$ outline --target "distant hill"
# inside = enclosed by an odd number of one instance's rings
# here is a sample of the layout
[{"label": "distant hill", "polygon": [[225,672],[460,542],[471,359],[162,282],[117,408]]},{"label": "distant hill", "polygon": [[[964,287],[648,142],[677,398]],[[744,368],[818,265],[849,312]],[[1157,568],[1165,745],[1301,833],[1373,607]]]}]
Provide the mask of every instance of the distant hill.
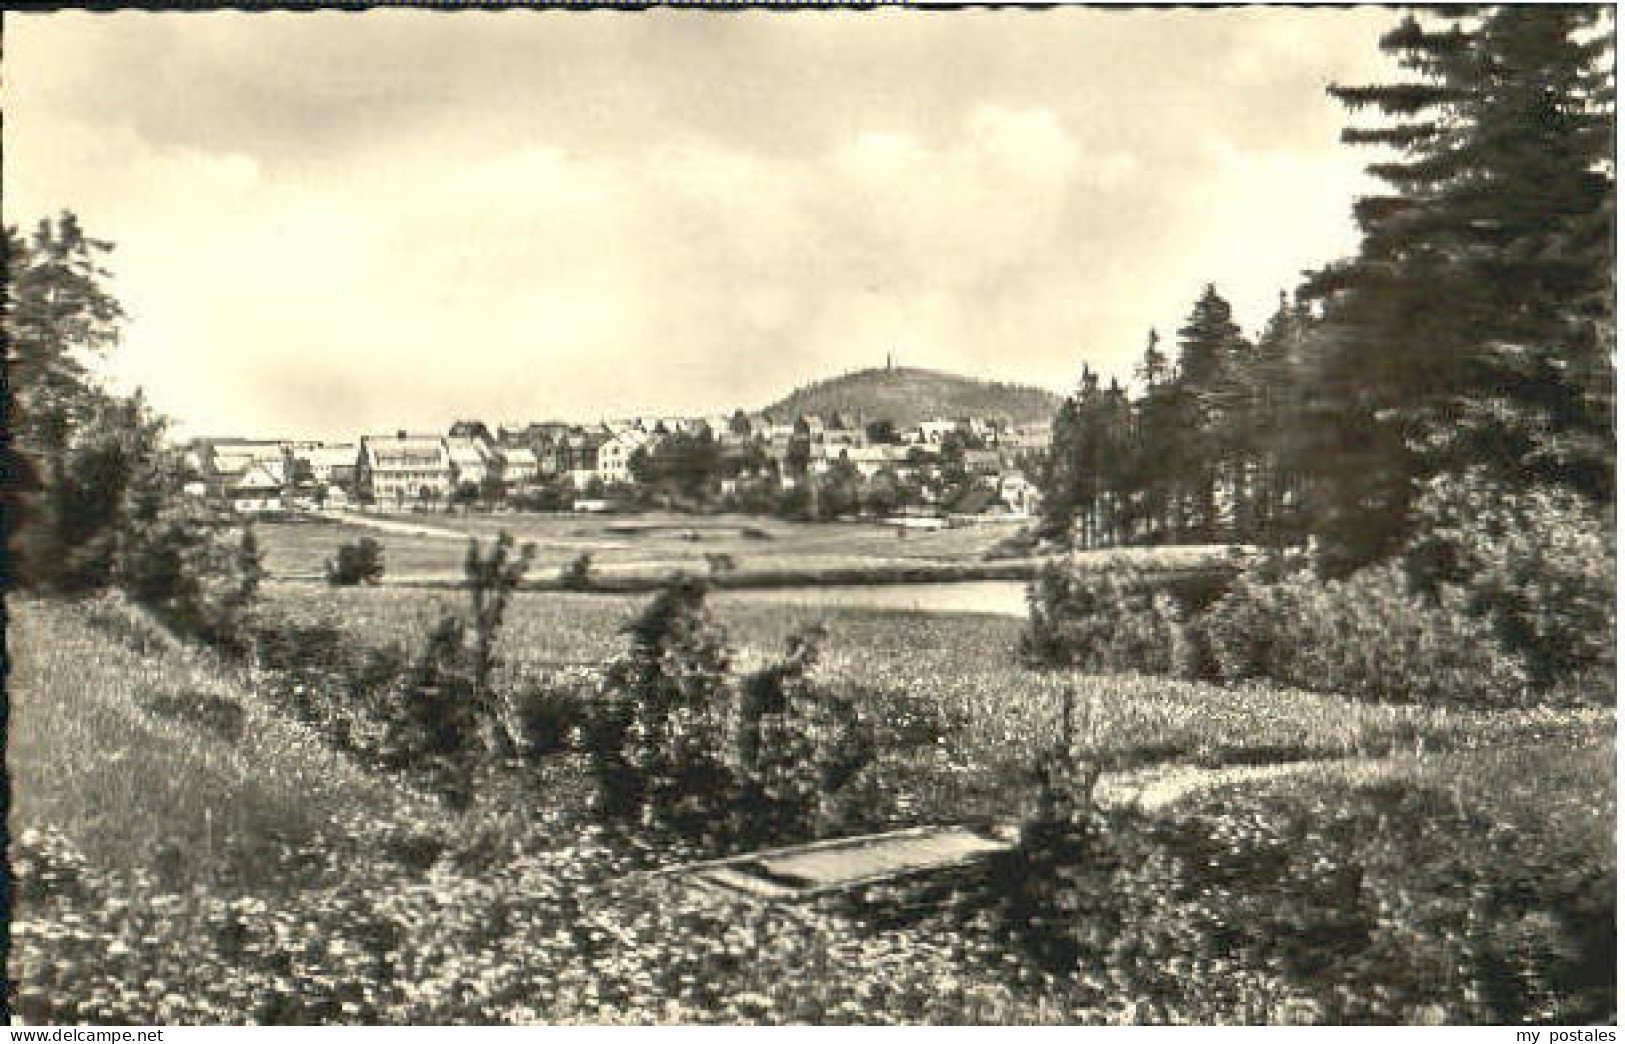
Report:
[{"label": "distant hill", "polygon": [[1032,386],[985,381],[931,370],[912,368],[875,369],[855,372],[802,387],[761,411],[778,421],[805,414],[825,416],[833,412],[867,421],[890,419],[899,427],[909,427],[929,418],[1002,417],[1016,423],[1049,421],[1063,400],[1055,393]]}]

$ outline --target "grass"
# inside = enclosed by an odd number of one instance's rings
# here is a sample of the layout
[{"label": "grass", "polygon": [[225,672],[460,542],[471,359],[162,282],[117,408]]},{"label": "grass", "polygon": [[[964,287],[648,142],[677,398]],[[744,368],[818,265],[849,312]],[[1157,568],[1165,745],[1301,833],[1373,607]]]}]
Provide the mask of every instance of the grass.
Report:
[{"label": "grass", "polygon": [[[549,818],[576,782],[566,777],[453,817],[412,794],[367,776],[258,704],[249,680],[178,644],[118,603],[76,604],[14,601],[11,762],[17,828],[56,829],[90,861],[80,888],[26,901],[17,912],[13,965],[26,1019],[37,1022],[687,1023],[1077,1023],[1134,1021],[1146,1016],[1132,992],[1094,993],[1032,973],[987,922],[961,919],[950,904],[928,915],[872,920],[885,888],[853,906],[835,902],[794,913],[698,895],[644,874],[595,830]],[[872,710],[888,729],[875,806],[910,822],[1020,813],[1032,756],[1052,743],[1061,694],[1071,688],[1094,709],[1088,726],[1096,749],[1115,765],[1233,764],[1360,755],[1371,760],[1193,796],[1161,814],[1247,824],[1289,805],[1376,810],[1397,789],[1436,792],[1537,839],[1563,830],[1586,859],[1612,858],[1611,711],[1470,712],[1376,706],[1279,689],[1230,689],[1137,676],[1026,671],[1011,660],[1021,620],[855,608],[812,608],[721,598],[714,603],[745,665],[775,654],[788,632],[817,621],[829,629],[824,675],[873,691]],[[615,629],[645,598],[527,592],[516,598],[500,652],[516,671],[553,660],[599,660],[619,647]],[[454,608],[460,595],[268,585],[277,612],[334,616],[366,642],[420,637],[439,602]],[[151,710],[153,697],[202,691],[240,704],[247,721],[237,744],[198,723]],[[37,892],[53,843],[25,841],[21,894]],[[1379,849],[1373,832],[1368,855],[1401,880],[1409,848]],[[1450,835],[1451,859],[1493,872],[1469,838]],[[405,857],[380,847],[380,836],[419,843],[427,856]],[[300,859],[319,862],[320,872],[291,873]],[[155,885],[135,879],[168,860]]]},{"label": "grass", "polygon": [[[263,707],[243,685],[211,657],[169,640],[113,599],[88,606],[14,599],[7,641],[11,660],[9,762],[14,798],[12,830],[58,826],[94,863],[113,868],[155,870],[176,888],[227,878],[257,887],[286,885],[290,851],[335,820],[355,817],[435,819],[438,813],[428,801],[368,775],[324,746],[314,736]],[[242,736],[235,743],[205,722],[164,712],[160,700],[208,695],[242,708]]]},{"label": "grass", "polygon": [[[325,562],[341,543],[369,536],[385,545],[386,584],[459,584],[467,536],[489,541],[502,531],[538,545],[532,583],[552,585],[560,569],[581,554],[591,554],[596,581],[603,590],[648,591],[674,569],[703,575],[711,570],[707,555],[729,555],[736,568],[718,577],[719,585],[743,587],[923,582],[982,579],[1023,579],[1031,574],[1034,562],[1022,559],[988,560],[986,556],[1011,528],[996,525],[906,533],[875,523],[811,524],[748,516],[696,517],[660,514],[606,518],[562,515],[482,515],[409,514],[372,516],[389,526],[405,526],[430,533],[378,529],[346,522],[259,523],[257,530],[269,575],[283,579],[320,580]],[[1223,556],[1221,548],[1159,548],[1090,553],[1089,558],[1104,564],[1127,560],[1149,568],[1196,569]]]},{"label": "grass", "polygon": [[[748,668],[775,658],[790,634],[815,623],[827,629],[822,676],[872,693],[871,712],[895,739],[878,771],[891,793],[876,796],[877,808],[896,805],[895,818],[931,814],[941,819],[1015,816],[1034,759],[1053,743],[1063,695],[1070,691],[1091,708],[1094,743],[1104,764],[1118,771],[1160,764],[1218,766],[1475,749],[1521,740],[1576,741],[1612,732],[1613,711],[1554,709],[1475,711],[1406,705],[1383,705],[1260,685],[1232,688],[1151,676],[1029,670],[1013,660],[1023,622],[1019,619],[850,607],[810,607],[722,594],[712,598],[713,610],[728,629],[740,666]],[[643,597],[527,592],[513,598],[498,651],[510,671],[525,672],[552,664],[602,661],[622,648],[616,629],[647,601]],[[272,604],[301,617],[329,617],[364,641],[417,642],[440,610],[460,611],[460,596],[448,590],[429,599],[409,590],[337,590],[271,585]]]}]

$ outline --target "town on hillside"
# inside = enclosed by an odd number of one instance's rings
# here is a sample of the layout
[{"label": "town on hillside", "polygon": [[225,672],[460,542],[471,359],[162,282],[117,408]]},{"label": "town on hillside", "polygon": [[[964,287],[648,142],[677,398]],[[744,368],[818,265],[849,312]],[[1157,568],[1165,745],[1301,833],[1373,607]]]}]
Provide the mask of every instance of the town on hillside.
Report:
[{"label": "town on hillside", "polygon": [[739,510],[804,518],[889,517],[914,525],[1030,518],[1040,509],[1037,474],[1051,442],[1049,422],[1016,423],[1005,417],[935,418],[902,429],[888,419],[806,414],[781,418],[739,410],[730,416],[616,418],[590,424],[459,421],[443,434],[403,431],[364,434],[351,443],[208,436],[191,440],[182,448],[188,493],[239,513],[272,515],[313,510],[445,511],[459,508],[504,511],[601,511],[653,506],[683,510]]}]

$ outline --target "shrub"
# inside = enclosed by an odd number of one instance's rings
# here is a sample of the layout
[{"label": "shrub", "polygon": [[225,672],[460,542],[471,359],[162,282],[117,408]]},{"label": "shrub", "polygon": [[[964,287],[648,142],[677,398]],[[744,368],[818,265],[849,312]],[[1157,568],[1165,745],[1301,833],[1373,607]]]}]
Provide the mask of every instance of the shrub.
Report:
[{"label": "shrub", "polygon": [[606,809],[611,815],[636,817],[692,835],[719,835],[726,821],[728,772],[724,763],[730,658],[725,633],[705,608],[706,585],[697,578],[678,576],[622,631],[629,641],[626,650],[607,667],[604,684],[605,696],[615,704],[608,718],[595,765]]},{"label": "shrub", "polygon": [[854,698],[820,685],[812,678],[824,632],[816,627],[789,638],[785,659],[747,676],[739,686],[733,763],[734,841],[745,843],[800,840],[827,834],[838,821],[835,798],[874,758],[874,736],[861,719]]},{"label": "shrub", "polygon": [[1254,576],[1239,578],[1228,596],[1203,615],[1196,628],[1213,675],[1226,682],[1261,676],[1294,687],[1386,702],[1414,701],[1458,705],[1507,705],[1526,700],[1529,692],[1527,675],[1518,659],[1503,653],[1488,622],[1470,613],[1459,594],[1444,588],[1436,600],[1415,594],[1400,564],[1390,563],[1366,568],[1342,580],[1323,581],[1308,570],[1297,571],[1276,582]]},{"label": "shrub", "polygon": [[247,652],[253,606],[264,571],[253,526],[238,528],[225,519],[212,516],[191,505],[164,498],[160,490],[140,498],[116,557],[115,579],[121,588],[181,637],[198,640],[234,656]]},{"label": "shrub", "polygon": [[715,849],[818,836],[839,818],[835,798],[872,759],[874,742],[851,694],[831,691],[813,680],[819,637],[811,632],[792,637],[786,659],[738,680],[730,674],[731,656],[725,633],[705,608],[706,583],[697,577],[677,576],[625,630],[629,648],[609,665],[602,684],[606,710],[591,722],[588,740],[605,810],[617,818],[636,819]]},{"label": "shrub", "polygon": [[456,807],[470,803],[477,762],[508,753],[506,719],[509,713],[491,680],[498,664],[494,651],[510,595],[520,582],[534,552],[529,544],[514,554],[512,538],[503,533],[486,555],[472,542],[464,567],[470,594],[470,622],[451,614],[442,617],[425,637],[421,652],[415,658],[396,645],[361,650],[346,643],[340,630],[326,621],[308,625],[271,624],[256,630],[255,645],[260,665],[270,672],[265,682],[268,693],[318,730],[334,745],[375,767],[415,777]]},{"label": "shrub", "polygon": [[38,904],[82,898],[86,895],[90,866],[67,836],[55,828],[44,829],[25,828],[17,838],[8,859],[12,879],[14,902]]},{"label": "shrub", "polygon": [[370,537],[363,537],[356,541],[341,544],[337,551],[335,559],[329,559],[325,564],[326,581],[333,586],[377,585],[384,575],[383,547],[378,541]]},{"label": "shrub", "polygon": [[262,668],[279,671],[337,666],[342,663],[347,643],[345,633],[332,621],[319,621],[307,624],[280,620],[263,621],[253,631],[253,642],[257,661]]},{"label": "shrub", "polygon": [[533,759],[583,746],[590,746],[596,678],[583,672],[559,671],[528,680],[517,687],[509,699],[505,731],[515,751],[523,758]]},{"label": "shrub", "polygon": [[1070,689],[1065,693],[1057,739],[1034,764],[1035,808],[1022,825],[1019,842],[1013,850],[994,857],[988,875],[999,900],[999,913],[1016,940],[1045,966],[1054,970],[1073,970],[1085,952],[1077,936],[1080,923],[1101,912],[1110,898],[1106,887],[1111,869],[1107,815],[1094,804],[1093,791],[1100,774],[1098,765],[1086,755],[1079,757],[1074,697]]},{"label": "shrub", "polygon": [[1100,1000],[1132,999],[1141,1022],[1479,1023],[1582,1023],[1613,1018],[1614,871],[1565,848],[1551,831],[1513,831],[1448,791],[1402,780],[1294,794],[1216,794],[1178,820],[1159,820],[1131,811],[1092,815],[1080,822],[1050,815],[1029,822],[1017,849],[995,861],[995,882],[1008,896],[1001,912],[1004,931],[1053,973],[1068,975]]},{"label": "shrub", "polygon": [[1403,554],[1409,577],[1421,593],[1446,600],[1459,590],[1467,614],[1486,620],[1504,649],[1521,658],[1535,684],[1546,687],[1565,675],[1613,667],[1615,655],[1615,554],[1613,521],[1589,501],[1569,491],[1553,489],[1515,490],[1499,485],[1480,471],[1437,477],[1425,489],[1415,505],[1416,532]]},{"label": "shrub", "polygon": [[582,591],[591,590],[593,579],[593,560],[591,554],[583,552],[562,568],[559,575],[560,586],[566,590]]},{"label": "shrub", "polygon": [[1199,673],[1201,666],[1187,626],[1188,611],[1164,578],[1122,566],[1086,573],[1058,563],[1048,563],[1039,570],[1029,588],[1030,623],[1021,640],[1021,654],[1031,662],[1106,671],[1131,670],[1188,676]]}]

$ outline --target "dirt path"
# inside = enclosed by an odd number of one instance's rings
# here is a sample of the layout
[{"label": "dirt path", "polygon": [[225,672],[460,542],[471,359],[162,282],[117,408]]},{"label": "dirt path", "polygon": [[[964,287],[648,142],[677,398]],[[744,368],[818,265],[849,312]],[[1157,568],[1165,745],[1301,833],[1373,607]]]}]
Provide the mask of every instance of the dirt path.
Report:
[{"label": "dirt path", "polygon": [[466,535],[442,528],[405,523],[347,512],[336,511],[322,513],[321,517],[335,521],[402,535],[418,536],[448,539],[466,543],[467,539]]},{"label": "dirt path", "polygon": [[1318,773],[1343,775],[1376,768],[1386,759],[1353,759],[1311,760],[1269,765],[1213,769],[1196,766],[1164,766],[1104,776],[1097,787],[1096,798],[1105,805],[1133,804],[1146,811],[1163,809],[1185,798],[1228,785],[1266,781],[1293,776]]}]

